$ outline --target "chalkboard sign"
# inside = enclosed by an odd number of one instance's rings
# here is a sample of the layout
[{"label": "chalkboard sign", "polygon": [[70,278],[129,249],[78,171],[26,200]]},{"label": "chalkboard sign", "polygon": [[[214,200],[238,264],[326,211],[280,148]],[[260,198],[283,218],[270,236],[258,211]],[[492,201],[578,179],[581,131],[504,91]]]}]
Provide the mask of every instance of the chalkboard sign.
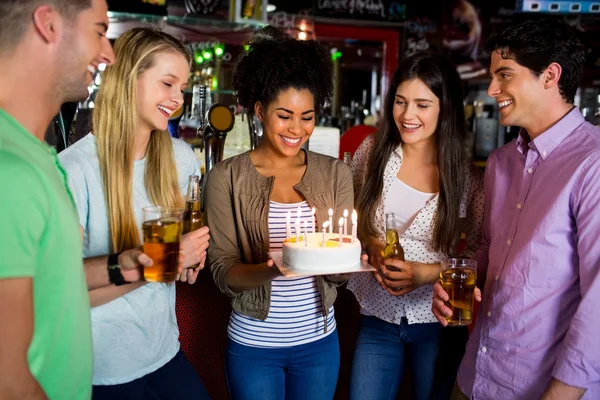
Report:
[{"label": "chalkboard sign", "polygon": [[108,0],[107,2],[109,11],[137,13],[144,14],[167,15],[167,0]]},{"label": "chalkboard sign", "polygon": [[296,0],[292,1],[288,0],[269,0],[269,5],[276,7],[277,12],[284,12],[288,14],[292,14],[311,15],[317,17],[347,20],[360,20],[378,22],[382,22],[401,23],[407,19],[407,13],[410,6],[406,4],[424,0]]},{"label": "chalkboard sign", "polygon": [[316,0],[314,6],[314,15],[318,17],[324,17],[342,19],[351,19],[390,22],[403,22],[407,17],[407,6],[406,1],[390,0]]}]

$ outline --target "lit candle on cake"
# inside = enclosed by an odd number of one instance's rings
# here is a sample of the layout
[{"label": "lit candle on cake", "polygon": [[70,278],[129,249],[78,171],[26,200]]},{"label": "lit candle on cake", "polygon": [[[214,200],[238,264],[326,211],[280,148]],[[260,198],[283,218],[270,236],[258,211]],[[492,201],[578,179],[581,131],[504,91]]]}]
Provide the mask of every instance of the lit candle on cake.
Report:
[{"label": "lit candle on cake", "polygon": [[313,206],[311,211],[312,215],[312,233],[316,233],[316,218],[315,220],[316,208],[314,207]]},{"label": "lit candle on cake", "polygon": [[325,238],[327,227],[330,226],[330,223],[327,221],[323,223],[322,236],[322,247],[325,247]]},{"label": "lit candle on cake", "polygon": [[301,224],[300,218],[301,216],[301,209],[299,206],[297,209],[297,217],[295,222],[296,234],[296,243],[299,243],[299,237],[301,233],[300,234]]},{"label": "lit candle on cake", "polygon": [[304,237],[305,247],[309,246],[308,245],[308,229],[307,222],[308,221],[304,220]]},{"label": "lit candle on cake", "polygon": [[341,248],[343,241],[343,237],[342,235],[344,227],[344,219],[342,216],[339,220],[338,225],[339,223],[339,245]]},{"label": "lit candle on cake", "polygon": [[348,211],[346,208],[343,213],[343,233],[345,237],[347,234],[347,223]]},{"label": "lit candle on cake", "polygon": [[291,216],[291,211],[288,211],[286,218],[286,238],[292,237],[290,224]]},{"label": "lit candle on cake", "polygon": [[351,218],[352,220],[352,241],[353,243],[356,238],[357,240],[357,214],[356,210],[353,210]]},{"label": "lit candle on cake", "polygon": [[329,229],[329,233],[333,233],[333,210],[331,209],[328,210],[329,220],[329,225],[328,223]]}]

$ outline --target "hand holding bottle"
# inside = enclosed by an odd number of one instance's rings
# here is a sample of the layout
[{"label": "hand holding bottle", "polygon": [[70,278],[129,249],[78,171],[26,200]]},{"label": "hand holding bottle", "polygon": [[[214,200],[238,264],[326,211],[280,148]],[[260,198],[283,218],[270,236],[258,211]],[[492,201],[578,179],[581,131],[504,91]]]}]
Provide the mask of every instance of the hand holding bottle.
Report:
[{"label": "hand holding bottle", "polygon": [[196,281],[199,271],[204,268],[210,239],[209,231],[209,227],[203,227],[201,228],[186,234],[182,236],[180,252],[183,256],[182,264],[184,269],[182,273],[178,276],[178,280],[192,284]]},{"label": "hand holding bottle", "polygon": [[381,268],[385,288],[391,295],[398,296],[402,296],[409,292],[427,284],[433,284],[438,280],[441,269],[440,264],[428,264],[411,261],[405,261],[392,259],[384,260],[384,264]]}]

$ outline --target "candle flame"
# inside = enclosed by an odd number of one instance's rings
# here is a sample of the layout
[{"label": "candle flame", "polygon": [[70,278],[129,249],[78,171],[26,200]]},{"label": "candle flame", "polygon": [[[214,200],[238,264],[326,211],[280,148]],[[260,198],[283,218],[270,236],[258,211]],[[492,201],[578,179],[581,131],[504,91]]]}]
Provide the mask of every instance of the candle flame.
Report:
[{"label": "candle flame", "polygon": [[329,208],[328,213],[330,217],[333,216],[333,211],[334,210],[330,209]]},{"label": "candle flame", "polygon": [[343,213],[343,217],[346,218],[348,217],[348,211],[346,208]]},{"label": "candle flame", "polygon": [[288,211],[286,218],[288,222],[290,221],[291,217],[291,211]]},{"label": "candle flame", "polygon": [[343,226],[344,221],[343,217],[341,217],[338,222],[340,226]]},{"label": "candle flame", "polygon": [[329,225],[329,221],[327,221],[323,223],[323,227],[324,229],[328,227]]},{"label": "candle flame", "polygon": [[313,216],[316,214],[316,208],[314,207],[313,206],[311,212]]},{"label": "candle flame", "polygon": [[353,210],[352,215],[352,221],[355,222],[357,221],[357,214],[356,210]]}]

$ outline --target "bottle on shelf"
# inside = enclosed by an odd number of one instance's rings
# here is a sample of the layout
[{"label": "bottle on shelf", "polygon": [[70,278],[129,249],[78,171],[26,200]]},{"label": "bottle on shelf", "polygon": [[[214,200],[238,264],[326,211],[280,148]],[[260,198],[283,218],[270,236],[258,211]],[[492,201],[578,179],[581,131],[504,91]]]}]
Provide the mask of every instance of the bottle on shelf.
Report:
[{"label": "bottle on shelf", "polygon": [[343,162],[347,165],[350,166],[352,162],[352,159],[351,152],[344,152],[343,158]]},{"label": "bottle on shelf", "polygon": [[256,1],[254,0],[246,0],[245,4],[243,8],[243,13],[242,11],[243,18],[247,18],[249,19],[254,18]]}]

